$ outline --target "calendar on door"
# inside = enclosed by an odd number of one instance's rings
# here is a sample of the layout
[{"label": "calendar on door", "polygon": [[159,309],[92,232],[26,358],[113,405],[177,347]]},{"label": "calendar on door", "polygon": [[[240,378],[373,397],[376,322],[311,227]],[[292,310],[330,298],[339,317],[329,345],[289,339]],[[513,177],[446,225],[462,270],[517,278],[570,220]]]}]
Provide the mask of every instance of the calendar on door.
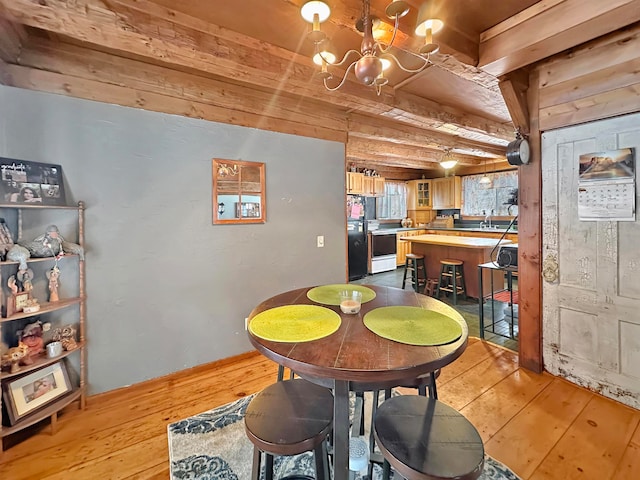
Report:
[{"label": "calendar on door", "polygon": [[580,156],[578,196],[578,214],[580,220],[589,221],[635,221],[635,171],[634,150],[629,148],[619,150],[586,154]]}]

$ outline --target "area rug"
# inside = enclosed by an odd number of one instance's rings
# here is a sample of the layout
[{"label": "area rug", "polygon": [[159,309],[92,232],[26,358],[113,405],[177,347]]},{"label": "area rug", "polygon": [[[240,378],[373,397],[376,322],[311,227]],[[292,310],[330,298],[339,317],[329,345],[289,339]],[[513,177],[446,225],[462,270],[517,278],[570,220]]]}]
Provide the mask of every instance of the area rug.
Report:
[{"label": "area rug", "polygon": [[[251,476],[253,446],[245,434],[243,419],[248,404],[253,396],[249,396],[195,416],[168,425],[168,438],[170,458],[170,472],[172,480],[249,480]],[[276,479],[296,473],[314,476],[313,456],[311,452],[289,457],[276,457],[274,462]],[[483,473],[479,480],[519,480],[519,478],[504,465],[486,455]],[[373,475],[374,480],[382,479],[381,469],[376,465]],[[357,474],[355,479],[363,480],[368,477]],[[403,477],[392,473],[392,478],[398,480]],[[260,478],[264,478],[263,471]]]}]

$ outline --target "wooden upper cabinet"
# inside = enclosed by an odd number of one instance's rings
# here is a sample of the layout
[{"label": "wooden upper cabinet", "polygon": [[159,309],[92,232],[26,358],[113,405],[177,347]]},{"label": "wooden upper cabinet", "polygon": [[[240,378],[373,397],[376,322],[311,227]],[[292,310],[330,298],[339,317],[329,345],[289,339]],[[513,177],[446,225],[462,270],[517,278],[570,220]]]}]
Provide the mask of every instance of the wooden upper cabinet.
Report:
[{"label": "wooden upper cabinet", "polygon": [[432,210],[432,203],[431,180],[419,179],[421,180],[414,180],[407,182],[407,210]]},{"label": "wooden upper cabinet", "polygon": [[457,176],[451,176],[453,177],[448,177],[433,179],[431,184],[433,201],[432,202],[432,208],[437,210],[450,209],[457,209],[461,208],[461,177]]},{"label": "wooden upper cabinet", "polygon": [[366,196],[384,196],[385,179],[382,177],[367,176],[362,173],[347,172],[347,178],[346,182],[348,194],[358,194]]},{"label": "wooden upper cabinet", "polygon": [[363,173],[353,172],[346,172],[346,188],[348,194],[355,194],[360,195],[364,193],[364,181],[365,177]]}]

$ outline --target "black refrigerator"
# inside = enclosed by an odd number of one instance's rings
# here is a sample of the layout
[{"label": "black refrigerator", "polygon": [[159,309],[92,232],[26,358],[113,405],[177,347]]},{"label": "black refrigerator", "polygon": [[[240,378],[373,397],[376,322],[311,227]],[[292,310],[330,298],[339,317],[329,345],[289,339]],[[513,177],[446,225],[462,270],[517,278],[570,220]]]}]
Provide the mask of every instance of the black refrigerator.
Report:
[{"label": "black refrigerator", "polygon": [[367,220],[372,220],[376,218],[375,210],[376,206],[374,197],[368,197],[353,195],[347,195],[347,223],[348,245],[348,263],[349,281],[357,280],[366,276],[368,272],[368,253],[367,230]]}]

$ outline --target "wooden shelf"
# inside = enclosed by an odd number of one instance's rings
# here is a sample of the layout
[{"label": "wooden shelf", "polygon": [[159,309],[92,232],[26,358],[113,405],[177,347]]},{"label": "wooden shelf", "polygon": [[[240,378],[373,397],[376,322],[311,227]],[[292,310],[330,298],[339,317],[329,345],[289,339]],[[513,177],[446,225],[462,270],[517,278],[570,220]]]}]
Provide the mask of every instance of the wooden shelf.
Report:
[{"label": "wooden shelf", "polygon": [[4,204],[0,204],[0,208],[25,209],[60,209],[77,210],[81,207],[78,205],[74,206],[60,205],[54,205],[32,204],[19,204],[15,203],[7,204],[2,203]]},{"label": "wooden shelf", "polygon": [[[28,264],[29,263],[48,261],[52,261],[56,259],[56,257],[52,256],[50,257],[32,257],[26,260]],[[12,261],[8,260],[9,261],[1,261],[0,266],[13,265],[17,265],[21,262],[16,261]],[[78,257],[78,254],[66,254],[58,258],[58,262],[59,261],[65,258],[72,257]]]},{"label": "wooden shelf", "polygon": [[5,426],[2,426],[0,432],[0,437],[8,436],[30,426],[55,414],[68,405],[80,398],[83,392],[81,388],[77,388],[68,394],[51,403],[48,404],[43,408],[21,419],[14,425],[9,427]]},{"label": "wooden shelf", "polygon": [[0,323],[7,322],[24,318],[32,317],[38,315],[66,308],[72,305],[78,304],[84,299],[81,297],[76,297],[74,298],[64,299],[57,302],[49,303],[42,303],[40,310],[32,313],[28,313],[20,312],[5,318],[0,318]]},{"label": "wooden shelf", "polygon": [[4,372],[0,372],[0,380],[10,379],[9,378],[23,375],[55,363],[68,356],[76,352],[80,352],[82,347],[84,347],[84,342],[77,342],[79,346],[75,349],[70,351],[65,351],[60,355],[54,358],[47,358],[44,353],[37,357],[32,365],[22,365],[18,371],[14,373]]}]

